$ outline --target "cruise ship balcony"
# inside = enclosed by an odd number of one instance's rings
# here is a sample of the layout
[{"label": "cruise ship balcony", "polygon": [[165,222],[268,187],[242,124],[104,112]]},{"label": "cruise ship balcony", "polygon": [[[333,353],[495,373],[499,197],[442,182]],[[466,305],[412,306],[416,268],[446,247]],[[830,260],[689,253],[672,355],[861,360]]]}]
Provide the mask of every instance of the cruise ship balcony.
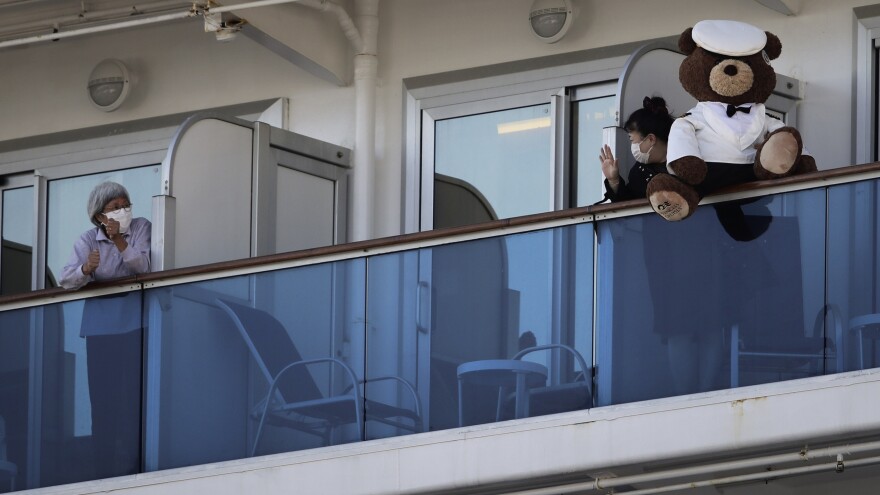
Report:
[{"label": "cruise ship balcony", "polygon": [[406,494],[711,493],[871,493],[880,466],[880,230],[880,162],[741,186],[707,198],[692,218],[675,224],[663,221],[641,200],[502,220],[481,224],[153,273],[73,292],[51,289],[0,298],[0,492],[30,490],[36,493],[261,493]]}]

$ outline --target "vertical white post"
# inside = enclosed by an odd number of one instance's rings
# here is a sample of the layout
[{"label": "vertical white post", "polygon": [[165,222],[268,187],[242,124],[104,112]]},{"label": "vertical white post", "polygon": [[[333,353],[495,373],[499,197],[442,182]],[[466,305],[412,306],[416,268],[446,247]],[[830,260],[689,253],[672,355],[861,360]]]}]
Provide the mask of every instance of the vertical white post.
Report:
[{"label": "vertical white post", "polygon": [[376,90],[378,61],[377,57],[378,23],[378,10],[379,0],[356,0],[355,5],[355,23],[363,41],[362,49],[356,54],[354,62],[354,81],[356,102],[355,115],[355,140],[353,160],[353,168],[350,241],[370,239],[373,235],[375,155],[376,117]]}]

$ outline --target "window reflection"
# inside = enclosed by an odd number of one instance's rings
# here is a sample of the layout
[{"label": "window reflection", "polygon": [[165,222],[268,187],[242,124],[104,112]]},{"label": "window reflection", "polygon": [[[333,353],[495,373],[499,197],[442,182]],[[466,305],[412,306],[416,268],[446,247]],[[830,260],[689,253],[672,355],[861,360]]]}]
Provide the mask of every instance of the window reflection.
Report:
[{"label": "window reflection", "polygon": [[[576,102],[576,139],[577,179],[576,189],[577,206],[587,206],[600,200],[604,197],[603,178],[600,166],[596,158],[602,145],[603,128],[616,125],[617,120],[616,95]],[[624,156],[619,158],[621,164],[625,164],[628,157]]]},{"label": "window reflection", "polygon": [[449,227],[549,211],[553,208],[553,169],[551,148],[549,104],[533,106],[438,121],[435,125],[435,141],[434,228]]},{"label": "window reflection", "polygon": [[7,295],[31,291],[33,228],[34,221],[33,208],[34,203],[33,192],[33,186],[2,191],[2,252],[0,252],[0,278],[0,295]]},{"label": "window reflection", "polygon": [[[591,329],[592,271],[592,226],[588,225],[473,241],[371,258],[369,266],[369,335],[377,335],[373,341],[368,340],[368,362],[386,371],[399,370],[416,384],[428,418],[428,429],[433,430],[587,408],[592,402],[590,355]],[[529,389],[517,394],[515,377],[521,370]],[[591,260],[583,271],[576,268],[575,259]]]},{"label": "window reflection", "polygon": [[[148,417],[148,436],[159,436],[158,447],[156,469],[163,469],[361,441],[356,411],[364,412],[362,401],[353,400],[365,389],[356,382],[364,379],[364,260],[352,260],[215,280],[149,291],[148,308],[156,317],[147,337],[159,354],[156,360],[163,376],[154,400],[160,404],[156,416]],[[275,393],[269,394],[270,387],[277,378]]]},{"label": "window reflection", "polygon": [[823,319],[815,320],[824,309],[824,283],[816,268],[824,264],[824,192],[806,191],[741,202],[701,207],[691,220],[668,224],[655,215],[619,219],[598,224],[600,286],[598,308],[600,396],[602,403],[621,403],[815,375],[826,373],[826,331]]},{"label": "window reflection", "polygon": [[845,332],[843,344],[845,355],[839,364],[843,370],[855,370],[880,366],[880,316],[880,290],[878,284],[880,277],[877,248],[880,237],[880,181],[875,180],[851,184],[840,185],[828,188],[829,212],[828,258],[828,300],[838,308]]},{"label": "window reflection", "polygon": [[[128,293],[0,313],[0,421],[5,427],[0,439],[0,491],[6,491],[4,477],[14,467],[16,489],[36,488],[136,473],[140,471],[141,368],[141,293]],[[124,325],[117,316],[124,315],[130,326]]]}]

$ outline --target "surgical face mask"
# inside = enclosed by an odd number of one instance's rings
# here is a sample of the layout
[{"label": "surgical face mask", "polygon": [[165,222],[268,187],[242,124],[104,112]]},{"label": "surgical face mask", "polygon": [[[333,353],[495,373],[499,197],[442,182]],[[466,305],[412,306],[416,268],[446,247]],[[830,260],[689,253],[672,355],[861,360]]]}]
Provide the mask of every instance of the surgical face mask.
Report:
[{"label": "surgical face mask", "polygon": [[104,213],[104,214],[108,219],[112,219],[120,223],[119,232],[124,234],[128,232],[132,219],[132,214],[130,210],[128,212],[124,207],[122,209],[110,212]]},{"label": "surgical face mask", "polygon": [[640,146],[644,139],[638,143],[632,143],[631,148],[632,154],[637,162],[646,164],[649,163],[649,157],[650,153],[653,148],[653,144],[650,149],[646,152],[641,152]]}]

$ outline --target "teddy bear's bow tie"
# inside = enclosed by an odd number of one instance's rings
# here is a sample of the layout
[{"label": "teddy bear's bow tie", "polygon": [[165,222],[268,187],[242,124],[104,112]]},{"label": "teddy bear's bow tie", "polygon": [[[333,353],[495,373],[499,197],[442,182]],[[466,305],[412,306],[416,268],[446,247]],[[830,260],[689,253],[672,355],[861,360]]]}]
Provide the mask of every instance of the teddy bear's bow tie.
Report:
[{"label": "teddy bear's bow tie", "polygon": [[737,111],[742,112],[747,114],[750,113],[751,107],[746,106],[736,107],[735,105],[729,104],[727,106],[726,113],[728,117],[733,117]]}]

